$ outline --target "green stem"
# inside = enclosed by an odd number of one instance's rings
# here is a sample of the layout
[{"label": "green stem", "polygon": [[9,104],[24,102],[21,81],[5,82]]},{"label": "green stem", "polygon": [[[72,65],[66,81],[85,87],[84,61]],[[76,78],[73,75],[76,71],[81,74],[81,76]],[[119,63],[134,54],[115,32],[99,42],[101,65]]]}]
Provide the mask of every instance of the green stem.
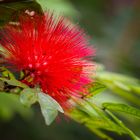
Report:
[{"label": "green stem", "polygon": [[133,140],[140,140],[140,138],[135,135],[132,131],[125,126],[123,122],[118,119],[115,115],[108,110],[105,110],[116,122],[117,123],[122,127]]}]

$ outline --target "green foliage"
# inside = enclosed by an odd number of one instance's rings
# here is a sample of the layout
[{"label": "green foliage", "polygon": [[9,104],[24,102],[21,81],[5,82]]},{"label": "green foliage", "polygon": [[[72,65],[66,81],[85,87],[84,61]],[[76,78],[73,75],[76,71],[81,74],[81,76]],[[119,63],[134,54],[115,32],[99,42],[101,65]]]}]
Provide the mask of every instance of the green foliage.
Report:
[{"label": "green foliage", "polygon": [[38,101],[40,105],[42,114],[44,118],[47,125],[50,125],[54,120],[57,116],[58,115],[58,111],[60,111],[62,113],[64,112],[60,105],[51,97],[48,95],[41,92],[39,92],[38,95]]},{"label": "green foliage", "polygon": [[[120,134],[118,135],[126,134],[130,136],[133,140],[139,140],[139,138],[129,129],[125,126],[121,120],[120,120],[110,112],[107,110],[105,110],[109,108],[113,108],[113,110],[118,111],[118,108],[122,111],[127,113],[132,114],[136,116],[139,116],[137,115],[139,111],[139,110],[127,106],[127,110],[126,107],[122,109],[122,108],[120,109],[120,105],[116,105],[114,108],[110,105],[112,107],[109,107],[109,104],[104,104],[102,105],[106,107],[106,109],[103,109],[99,107],[92,102],[88,100],[86,101],[79,101],[78,106],[72,110],[73,111],[67,113],[67,115],[76,121],[82,124],[83,124],[100,137],[108,140],[112,140],[112,138],[111,138],[102,131],[103,130],[111,131]],[[96,112],[96,115],[89,113],[89,109],[90,111],[91,112]],[[113,118],[114,120],[111,119]],[[133,110],[133,114],[132,112]],[[92,108],[92,111],[91,110]],[[136,112],[137,111],[137,114]]]},{"label": "green foliage", "polygon": [[[65,112],[68,116],[78,122],[83,124],[87,127],[93,132],[102,138],[110,140],[112,140],[113,139],[102,131],[103,130],[114,132],[120,134],[118,135],[126,134],[130,136],[133,140],[138,140],[139,138],[129,129],[124,125],[122,121],[120,121],[117,117],[113,115],[110,111],[119,111],[125,113],[130,114],[138,118],[140,118],[140,111],[137,109],[128,105],[115,103],[104,103],[102,104],[103,108],[93,103],[91,96],[95,96],[100,93],[104,91],[106,88],[110,88],[113,92],[114,90],[114,85],[122,91],[128,92],[133,95],[131,96],[138,95],[139,95],[139,90],[135,90],[135,93],[130,93],[133,91],[134,87],[139,85],[139,80],[129,77],[124,76],[122,75],[109,73],[102,71],[101,71],[96,75],[96,79],[98,79],[98,81],[94,82],[92,86],[90,84],[89,89],[90,96],[86,96],[85,95],[84,100],[77,99],[73,99],[71,100],[77,103],[76,108],[75,108],[71,111]],[[58,111],[62,112],[63,114],[63,110],[61,107],[53,98],[48,95],[41,92],[40,91],[37,87],[35,88],[30,88],[19,81],[15,79],[15,77],[9,70],[2,68],[2,74],[1,81],[6,82],[6,83],[15,87],[19,87],[20,89],[20,100],[24,105],[28,106],[28,107],[37,102],[40,104],[41,111],[47,125],[50,125],[56,117],[58,115]],[[8,111],[4,108],[3,110],[7,113]],[[120,84],[116,84],[116,82],[118,83]]]},{"label": "green foliage", "polygon": [[[25,117],[29,117],[32,113],[31,109],[24,107],[19,100],[18,96],[14,94],[18,94],[20,91],[19,87],[22,88],[27,88],[28,86],[24,84],[17,80],[16,79],[13,73],[12,73],[7,69],[3,67],[0,68],[1,75],[0,80],[1,80],[0,83],[0,88],[1,86],[0,91],[1,91],[0,94],[0,117],[7,120],[11,119],[14,115],[16,113],[18,113],[25,118]],[[8,91],[9,92],[5,92],[6,88]],[[11,88],[7,86],[10,85],[11,87]]]},{"label": "green foliage", "polygon": [[112,112],[107,111],[110,116],[116,121],[116,124],[117,122],[119,126],[120,125],[126,132],[133,140],[140,140],[140,138],[135,135],[131,130],[124,125],[122,121],[119,120],[116,116],[111,113]]},{"label": "green foliage", "polygon": [[[122,134],[126,132],[121,128],[121,127],[116,124],[110,119],[106,116],[103,110],[102,110],[98,107],[92,103],[92,104],[88,102],[82,102],[83,106],[82,104],[82,110],[81,107],[81,102],[80,100],[80,105],[74,109],[72,111],[67,113],[67,115],[76,121],[86,126],[87,127],[96,134],[102,138],[109,139],[107,140],[112,140],[112,138],[111,138],[102,131],[100,130],[103,129],[109,131],[118,132],[116,133]],[[92,112],[96,112],[97,115],[92,115],[90,112],[89,114],[89,110],[91,110],[92,108]]]},{"label": "green foliage", "polygon": [[20,99],[21,103],[28,107],[29,107],[36,102],[37,102],[37,91],[34,89],[28,88],[23,89],[20,93]]},{"label": "green foliage", "polygon": [[0,78],[0,80],[1,80],[5,82],[10,85],[24,88],[27,88],[28,86],[22,83],[15,79],[9,79],[11,80],[4,78]]},{"label": "green foliage", "polygon": [[7,69],[3,67],[0,68],[1,74],[0,80],[7,83],[8,84],[14,86],[23,88],[27,88],[28,86],[25,84],[17,80],[16,79],[13,73],[12,73]]},{"label": "green foliage", "polygon": [[30,89],[32,88],[27,88],[23,89],[20,93],[20,99],[21,103],[22,103],[26,106],[30,107],[33,104],[37,102],[39,103],[41,110],[43,116],[46,124],[49,125],[54,121],[58,114],[58,111],[62,113],[64,113],[63,109],[62,108],[53,98],[46,94],[41,92],[38,88]]},{"label": "green foliage", "polygon": [[103,103],[102,107],[103,106],[106,110],[107,109],[111,111],[117,111],[126,113],[134,116],[135,117],[139,118],[140,120],[140,110],[131,106],[125,104],[111,103]]},{"label": "green foliage", "polygon": [[127,76],[126,76],[119,74],[103,71],[102,72],[98,72],[96,76],[97,81],[98,80],[114,93],[115,93],[120,96],[122,97],[131,103],[135,105],[136,105],[140,106],[140,100],[139,102],[140,94],[140,81],[138,79]]},{"label": "green foliage", "polygon": [[[96,81],[92,84],[93,85],[89,87],[89,96],[93,96],[104,91],[106,88],[106,86],[97,81]],[[87,96],[88,96],[88,95],[87,94]]]},{"label": "green foliage", "polygon": [[21,89],[19,95],[20,93],[20,99],[21,103],[28,107],[29,107],[33,104],[37,102],[40,104],[42,114],[43,114],[46,124],[49,125],[51,124],[58,114],[58,110],[59,111],[62,113],[64,112],[60,105],[51,97],[48,95],[41,92],[40,91],[38,88],[30,88],[25,84],[15,79],[15,77],[8,69],[2,68],[1,67],[2,73],[2,77],[0,79],[3,82],[5,82],[10,85],[16,87],[20,87]]},{"label": "green foliage", "polygon": [[[131,106],[125,104],[113,103],[103,103],[101,107],[95,104],[93,99],[95,97],[97,92],[98,94],[106,89],[110,89],[113,93],[115,92],[120,94],[118,95],[122,97],[125,99],[129,99],[129,101],[133,101],[133,103],[139,105],[138,99],[139,93],[139,89],[134,91],[134,87],[140,87],[139,83],[140,83],[137,79],[122,75],[108,72],[106,72],[102,69],[97,73],[96,78],[98,80],[89,91],[93,91],[93,98],[85,98],[85,101],[81,101],[77,102],[78,106],[72,110],[73,111],[67,113],[67,115],[76,121],[82,124],[83,124],[96,134],[102,138],[105,139],[111,140],[113,138],[111,138],[105,134],[102,130],[112,131],[121,135],[126,134],[130,136],[133,140],[139,140],[139,138],[128,128],[125,125],[122,121],[110,112],[111,111],[123,112],[125,116],[126,115],[129,114],[134,116],[135,117],[139,118],[140,116],[140,110]],[[131,99],[125,97],[128,96],[131,95]],[[137,100],[133,100],[136,99],[137,97]],[[126,93],[125,94],[125,95],[122,94]],[[101,84],[96,84],[99,83]]]}]

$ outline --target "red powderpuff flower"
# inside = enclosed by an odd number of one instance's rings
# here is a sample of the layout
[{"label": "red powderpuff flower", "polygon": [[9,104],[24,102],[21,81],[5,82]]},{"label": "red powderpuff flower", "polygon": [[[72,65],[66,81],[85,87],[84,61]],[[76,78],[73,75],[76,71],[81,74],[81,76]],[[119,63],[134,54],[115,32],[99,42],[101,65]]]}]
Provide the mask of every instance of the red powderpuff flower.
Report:
[{"label": "red powderpuff flower", "polygon": [[65,108],[68,100],[73,96],[76,97],[81,97],[86,93],[85,86],[91,82],[90,76],[89,75],[93,66],[93,64],[89,63],[89,57],[93,56],[94,50],[89,44],[85,35],[82,30],[72,24],[67,20],[61,17],[54,18],[53,14],[47,13],[44,15],[38,15],[36,14],[33,16],[26,14],[22,14],[19,19],[19,26],[16,28],[8,24],[1,32],[2,37],[1,39],[1,43],[4,49],[2,52],[3,57],[5,61],[10,67],[19,71],[24,71],[25,76],[23,81],[31,86],[39,85],[43,92],[50,95],[56,100]]}]

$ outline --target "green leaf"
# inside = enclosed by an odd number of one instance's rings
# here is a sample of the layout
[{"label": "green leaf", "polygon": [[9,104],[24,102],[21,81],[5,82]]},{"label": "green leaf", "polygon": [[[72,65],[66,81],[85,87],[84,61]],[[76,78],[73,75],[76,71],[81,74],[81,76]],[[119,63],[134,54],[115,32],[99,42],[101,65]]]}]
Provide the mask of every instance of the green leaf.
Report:
[{"label": "green leaf", "polygon": [[113,103],[103,103],[102,106],[107,109],[110,110],[114,111],[118,111],[133,115],[134,116],[140,119],[140,110],[131,106],[123,104]]},{"label": "green leaf", "polygon": [[[93,86],[89,88],[89,96],[98,94],[99,93],[103,92],[106,88],[106,86],[97,81],[92,84]],[[88,95],[87,96],[88,98]]]},{"label": "green leaf", "polygon": [[132,91],[139,94],[140,96],[140,85],[133,86],[135,85],[130,85]]},{"label": "green leaf", "polygon": [[114,114],[107,110],[106,111],[116,122],[116,124],[117,122],[119,126],[120,125],[127,133],[133,140],[140,140],[140,138],[135,135],[130,129],[126,127],[122,121],[117,118]]},{"label": "green leaf", "polygon": [[63,109],[62,108],[53,98],[48,95],[41,92],[39,92],[38,95],[38,101],[40,105],[43,116],[47,125],[50,125],[54,120],[58,114],[58,111],[61,111],[59,112],[64,113]]},{"label": "green leaf", "polygon": [[23,88],[27,88],[29,87],[25,84],[17,80],[16,79],[14,75],[14,74],[4,67],[0,67],[1,75],[3,77],[0,77],[0,80],[9,84],[10,85],[19,87]]},{"label": "green leaf", "polygon": [[12,79],[10,80],[6,78],[0,78],[0,80],[1,80],[9,84],[10,85],[19,87],[23,88],[27,88],[29,87],[25,84],[15,79]]},{"label": "green leaf", "polygon": [[126,91],[130,92],[131,90],[131,88],[126,84],[119,81],[113,81],[113,84],[119,88]]},{"label": "green leaf", "polygon": [[[100,137],[105,138],[109,140],[112,139],[100,131],[100,129],[103,130],[111,131],[115,132],[119,134],[126,134],[126,131],[113,121],[106,115],[105,111],[100,108],[94,104],[88,101],[82,101],[84,102],[80,104],[79,102],[78,107],[74,108],[72,111],[68,112],[66,112],[67,115],[74,120],[82,124],[83,124]],[[89,106],[87,109],[87,104],[93,109],[91,110],[97,114],[98,115],[93,115],[93,113],[89,112]]]},{"label": "green leaf", "polygon": [[123,75],[110,72],[98,72],[96,76],[96,79],[100,81],[103,84],[109,89],[120,96],[132,103],[137,105],[140,106],[140,102],[138,96],[140,96],[140,81],[138,79],[127,76],[125,76]]},{"label": "green leaf", "polygon": [[26,88],[22,90],[20,94],[20,100],[23,105],[24,103],[24,105],[29,107],[37,101],[37,91],[34,89],[28,88]]},{"label": "green leaf", "polygon": [[119,81],[126,84],[130,84],[135,85],[140,84],[140,81],[138,79],[128,76],[123,75],[121,74],[109,72],[103,71],[105,72],[101,72],[97,73],[96,77],[97,75],[97,79],[100,79],[105,82],[110,81]]}]

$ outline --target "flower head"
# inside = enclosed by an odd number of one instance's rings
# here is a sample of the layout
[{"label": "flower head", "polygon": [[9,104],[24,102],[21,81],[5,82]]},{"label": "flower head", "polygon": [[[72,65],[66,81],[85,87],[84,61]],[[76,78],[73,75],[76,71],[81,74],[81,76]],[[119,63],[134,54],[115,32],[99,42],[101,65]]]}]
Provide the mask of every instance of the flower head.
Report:
[{"label": "flower head", "polygon": [[91,80],[89,75],[91,66],[93,68],[93,64],[89,63],[89,57],[93,56],[95,50],[91,48],[89,44],[86,36],[82,30],[72,24],[67,20],[61,17],[54,18],[53,14],[47,13],[43,15],[37,15],[31,16],[27,14],[22,14],[19,19],[19,26],[16,28],[8,24],[1,32],[2,37],[0,41],[3,47],[2,54],[5,61],[10,67],[19,71],[23,71],[25,76],[22,81],[26,83],[31,86],[39,85],[43,92],[51,96],[58,101],[64,108],[69,98],[73,96],[80,97],[84,94],[86,94],[85,85],[92,81]]}]

